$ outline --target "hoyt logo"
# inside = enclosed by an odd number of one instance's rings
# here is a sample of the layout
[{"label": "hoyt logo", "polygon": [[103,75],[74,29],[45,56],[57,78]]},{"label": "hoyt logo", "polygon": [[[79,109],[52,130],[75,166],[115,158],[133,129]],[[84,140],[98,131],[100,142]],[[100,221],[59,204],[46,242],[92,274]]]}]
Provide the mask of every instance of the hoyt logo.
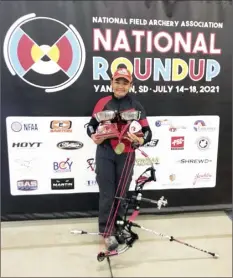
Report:
[{"label": "hoyt logo", "polygon": [[11,125],[11,129],[15,132],[19,132],[23,130],[24,131],[38,131],[38,126],[37,124],[29,123],[23,124],[19,122],[13,122]]},{"label": "hoyt logo", "polygon": [[12,143],[12,147],[15,148],[23,148],[21,149],[28,148],[39,148],[41,146],[42,142],[21,142],[17,143]]},{"label": "hoyt logo", "polygon": [[54,190],[69,190],[74,189],[74,178],[63,178],[61,179],[51,179],[51,189]]},{"label": "hoyt logo", "polygon": [[171,150],[184,150],[184,136],[173,136],[175,137],[171,137]]},{"label": "hoyt logo", "polygon": [[[85,47],[81,36],[73,25],[68,26],[64,23],[56,19],[48,17],[37,17],[35,13],[31,13],[18,18],[9,28],[5,36],[3,48],[3,52],[6,65],[13,76],[16,75],[29,85],[40,89],[44,89],[46,93],[51,93],[63,90],[69,87],[78,79],[82,72],[85,64],[86,56]],[[43,30],[43,34],[40,34],[40,30]]]}]

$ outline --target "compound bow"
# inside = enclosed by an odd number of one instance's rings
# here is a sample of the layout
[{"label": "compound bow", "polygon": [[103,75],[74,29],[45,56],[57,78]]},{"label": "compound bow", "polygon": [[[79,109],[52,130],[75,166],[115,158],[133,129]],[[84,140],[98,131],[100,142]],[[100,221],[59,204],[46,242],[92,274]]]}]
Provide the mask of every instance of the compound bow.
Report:
[{"label": "compound bow", "polygon": [[[151,166],[144,171],[138,178],[135,185],[134,194],[129,198],[123,198],[125,192],[123,188],[119,197],[115,196],[115,200],[118,200],[118,208],[119,206],[119,202],[124,201],[125,203],[125,212],[123,220],[116,221],[117,225],[121,227],[121,231],[125,230],[129,236],[125,237],[125,245],[121,248],[111,251],[104,251],[97,254],[97,260],[100,262],[107,258],[109,262],[110,257],[122,254],[132,247],[135,242],[139,239],[138,235],[132,231],[132,226],[154,234],[158,236],[166,238],[170,241],[174,241],[197,250],[208,254],[217,259],[219,256],[218,254],[199,248],[170,236],[162,234],[150,229],[148,229],[134,222],[139,213],[141,201],[157,205],[158,209],[162,209],[160,208],[167,205],[167,200],[162,196],[158,201],[142,197],[143,188],[145,184],[152,181],[156,181],[155,169],[153,163],[147,154],[143,151],[138,148],[138,146],[134,146],[134,148],[140,151],[142,155],[146,157],[150,162]],[[100,233],[94,232],[89,232],[81,230],[72,230],[71,233],[74,234],[100,235],[104,236],[112,234],[109,232]],[[128,220],[127,217],[130,206],[131,204],[133,207],[133,211]],[[112,220],[112,224],[114,223],[115,219],[115,214]],[[149,176],[145,176],[145,174],[149,174]],[[114,235],[119,236],[119,233]]]}]

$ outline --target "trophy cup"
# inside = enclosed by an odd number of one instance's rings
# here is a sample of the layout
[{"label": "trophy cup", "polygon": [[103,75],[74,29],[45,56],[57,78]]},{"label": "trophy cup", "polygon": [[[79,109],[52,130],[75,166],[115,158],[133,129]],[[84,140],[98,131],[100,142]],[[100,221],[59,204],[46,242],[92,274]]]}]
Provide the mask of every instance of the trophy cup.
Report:
[{"label": "trophy cup", "polygon": [[141,113],[140,111],[123,111],[125,112],[121,112],[121,119],[127,121],[129,124],[130,122],[129,128],[129,132],[134,134],[139,137],[143,137],[144,136],[141,130],[142,127],[138,121],[140,119]]},{"label": "trophy cup", "polygon": [[96,131],[96,138],[98,139],[102,139],[115,138],[119,137],[119,132],[116,123],[112,123],[111,120],[112,120],[116,117],[116,113],[113,111],[109,110],[105,110],[97,113],[94,115],[97,121],[100,123]]}]

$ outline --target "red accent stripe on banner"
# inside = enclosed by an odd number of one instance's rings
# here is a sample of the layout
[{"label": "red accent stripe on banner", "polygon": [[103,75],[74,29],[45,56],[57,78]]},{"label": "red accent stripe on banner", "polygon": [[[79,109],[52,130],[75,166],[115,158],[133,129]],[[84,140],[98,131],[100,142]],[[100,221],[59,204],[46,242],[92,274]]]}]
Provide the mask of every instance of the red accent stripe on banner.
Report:
[{"label": "red accent stripe on banner", "polygon": [[34,63],[35,63],[32,58],[31,53],[32,45],[33,47],[34,43],[29,37],[24,34],[19,41],[17,51],[17,53],[20,64],[26,72]]},{"label": "red accent stripe on banner", "polygon": [[104,106],[112,99],[112,96],[107,96],[105,97],[100,99],[97,103],[94,109],[92,116],[94,116],[94,114],[99,112],[103,110]]},{"label": "red accent stripe on banner", "polygon": [[72,48],[69,41],[66,36],[64,36],[56,44],[60,52],[59,60],[58,60],[57,64],[65,71],[67,71],[69,68],[72,62],[73,52],[72,53]]},{"label": "red accent stripe on banner", "polygon": [[140,123],[142,127],[149,126],[147,119],[141,119],[140,121],[139,119],[139,123]]}]

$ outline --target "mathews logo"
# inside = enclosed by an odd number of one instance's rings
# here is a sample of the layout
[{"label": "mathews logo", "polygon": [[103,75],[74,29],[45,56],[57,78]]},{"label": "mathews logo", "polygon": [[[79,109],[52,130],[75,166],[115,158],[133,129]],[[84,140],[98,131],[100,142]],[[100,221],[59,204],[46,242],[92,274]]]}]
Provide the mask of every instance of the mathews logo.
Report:
[{"label": "mathews logo", "polygon": [[17,182],[17,189],[23,191],[28,191],[37,190],[38,188],[38,181],[36,180],[20,180],[18,181]]},{"label": "mathews logo", "polygon": [[79,149],[83,147],[83,143],[82,143],[78,141],[61,141],[63,142],[59,142],[57,145],[57,146],[59,149],[68,150],[74,150]]},{"label": "mathews logo", "polygon": [[159,141],[158,139],[152,139],[152,140],[144,145],[142,146],[145,147],[156,147]]},{"label": "mathews logo", "polygon": [[44,89],[46,93],[51,93],[63,90],[69,87],[78,79],[82,72],[84,67],[86,56],[85,47],[82,38],[79,33],[73,25],[68,26],[56,19],[48,17],[37,17],[35,13],[31,13],[21,17],[12,24],[7,32],[4,40],[3,51],[5,61],[9,70],[12,75],[17,75],[28,84],[38,88]]},{"label": "mathews logo", "polygon": [[64,178],[62,179],[51,179],[51,189],[54,190],[61,190],[74,189],[74,178]]},{"label": "mathews logo", "polygon": [[15,132],[19,132],[23,130],[26,131],[38,131],[38,127],[37,124],[28,123],[26,124],[22,124],[19,122],[13,122],[11,125],[11,129]]}]

